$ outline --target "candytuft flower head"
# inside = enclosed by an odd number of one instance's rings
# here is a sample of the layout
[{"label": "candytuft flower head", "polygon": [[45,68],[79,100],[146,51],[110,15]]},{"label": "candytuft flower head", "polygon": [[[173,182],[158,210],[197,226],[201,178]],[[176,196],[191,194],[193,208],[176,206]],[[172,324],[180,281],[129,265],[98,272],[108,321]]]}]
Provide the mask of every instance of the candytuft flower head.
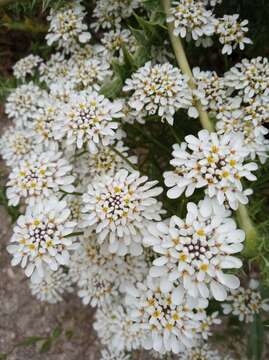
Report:
[{"label": "candytuft flower head", "polygon": [[265,163],[268,157],[269,147],[269,141],[266,137],[269,131],[263,124],[268,115],[266,107],[269,109],[269,100],[267,103],[263,103],[261,98],[256,100],[252,100],[250,105],[244,107],[240,104],[235,104],[228,109],[219,112],[216,116],[218,120],[216,127],[218,134],[227,134],[232,133],[242,135],[243,133],[243,141],[246,148],[249,152],[249,157],[253,160],[258,156],[261,163]]},{"label": "candytuft flower head", "polygon": [[103,59],[93,58],[82,61],[74,62],[72,73],[70,75],[72,78],[72,82],[74,82],[74,87],[79,90],[84,89],[89,89],[91,86],[94,90],[99,91],[101,86],[105,80],[110,78],[112,73],[110,69],[110,64]]},{"label": "candytuft flower head", "polygon": [[133,310],[131,314],[134,321],[140,325],[140,329],[145,332],[142,345],[147,349],[153,349],[161,353],[169,352],[178,353],[184,351],[194,345],[196,337],[194,329],[198,327],[200,322],[205,318],[206,314],[204,309],[207,307],[207,301],[196,299],[186,296],[183,288],[178,287],[164,293],[160,289],[160,282],[150,278],[144,283],[138,283],[136,287],[127,288],[128,293],[126,302]]},{"label": "candytuft flower head", "polygon": [[57,85],[59,81],[64,82],[66,86],[71,87],[69,86],[73,83],[71,75],[74,66],[73,61],[67,60],[61,52],[56,53],[51,55],[51,56],[46,62],[41,64],[39,69],[40,75],[40,80],[44,81],[50,88],[53,83]]},{"label": "candytuft flower head", "polygon": [[174,215],[169,221],[153,224],[148,227],[149,234],[144,239],[145,243],[153,246],[153,250],[160,256],[154,260],[150,273],[152,277],[159,277],[161,281],[160,286],[162,291],[172,288],[175,282],[183,287],[190,296],[207,298],[213,296],[216,300],[223,301],[227,296],[228,289],[235,289],[239,287],[239,280],[236,276],[223,272],[227,269],[238,268],[242,266],[242,261],[232,255],[243,250],[244,231],[236,229],[236,223],[229,217],[230,213],[214,199],[206,198],[197,205],[193,203],[187,203],[187,218],[183,220]]},{"label": "candytuft flower head", "polygon": [[161,220],[160,216],[163,212],[161,209],[162,204],[155,199],[162,191],[162,187],[155,187],[158,181],[148,181],[146,176],[140,177],[139,172],[130,173],[126,170],[122,169],[113,176],[103,176],[89,184],[87,193],[83,195],[84,206],[81,212],[85,213],[84,218],[84,226],[89,227],[95,227],[99,243],[108,242],[110,251],[122,256],[127,254],[138,255],[142,253],[142,237],[145,229],[151,221]]},{"label": "candytuft flower head", "polygon": [[[129,148],[122,143],[121,139],[110,146],[100,146],[96,154],[86,153],[79,157],[77,163],[77,167],[80,171],[79,175],[82,179],[83,183],[87,183],[89,178],[93,179],[98,176],[110,175],[113,176],[118,171],[123,168],[127,169],[131,172],[133,170],[129,163],[135,165],[137,162],[137,156],[129,156],[128,153]],[[87,167],[83,167],[83,165],[86,161],[88,165]],[[128,163],[126,162],[125,157],[128,161]]]},{"label": "candytuft flower head", "polygon": [[131,309],[128,308],[121,305],[110,305],[97,310],[95,317],[95,322],[93,323],[93,327],[97,333],[101,341],[101,343],[114,351],[131,351],[140,348],[143,340],[143,335],[145,335],[138,324],[133,321],[131,317]]},{"label": "candytuft flower head", "polygon": [[241,287],[231,292],[227,299],[227,303],[222,304],[224,314],[232,314],[238,317],[240,321],[247,322],[245,323],[253,322],[255,314],[259,314],[263,310],[267,312],[269,311],[269,299],[262,299],[259,289],[259,283],[257,280],[251,279],[247,288]]},{"label": "candytuft flower head", "polygon": [[244,146],[242,137],[234,134],[230,134],[219,136],[215,133],[210,133],[206,130],[201,130],[198,134],[198,138],[192,135],[185,136],[185,141],[181,145],[175,144],[173,147],[173,158],[170,163],[176,169],[164,173],[165,185],[171,188],[166,195],[170,198],[179,198],[184,191],[187,197],[193,194],[196,188],[205,188],[205,193],[211,198],[216,197],[220,204],[226,204],[233,209],[237,209],[240,202],[245,205],[248,201],[248,197],[252,192],[250,189],[244,190],[240,179],[244,177],[251,181],[257,180],[251,172],[257,169],[256,163],[245,163],[245,158],[250,154]]},{"label": "candytuft flower head", "polygon": [[97,32],[100,28],[105,29],[110,29],[114,27],[116,28],[120,26],[121,20],[127,18],[132,15],[133,11],[140,6],[140,0],[100,0],[96,2],[96,6],[93,11],[93,16],[98,19],[90,25]]},{"label": "candytuft flower head", "polygon": [[126,354],[123,352],[113,351],[109,350],[102,350],[101,352],[101,356],[100,360],[131,360],[130,355]]},{"label": "candytuft flower head", "polygon": [[32,76],[37,68],[43,60],[38,56],[31,54],[19,60],[13,67],[13,71],[14,75],[17,79],[21,79],[23,80],[28,76]]},{"label": "candytuft flower head", "polygon": [[226,100],[227,96],[227,89],[222,78],[218,76],[216,72],[212,71],[201,71],[199,67],[196,67],[192,69],[194,79],[196,86],[196,90],[193,91],[202,104],[207,111],[214,112],[219,109],[222,104]]},{"label": "candytuft flower head", "polygon": [[111,30],[108,32],[106,32],[101,40],[102,43],[106,49],[108,53],[107,52],[108,59],[109,59],[114,56],[119,57],[117,58],[123,59],[123,52],[122,47],[125,46],[128,50],[128,51],[132,53],[135,52],[136,48],[137,48],[136,43],[134,36],[132,36],[131,31],[127,29],[116,28],[115,30]]},{"label": "candytuft flower head", "polygon": [[227,72],[225,73],[224,80],[228,87],[239,91],[239,95],[243,97],[244,101],[248,102],[254,97],[259,96],[268,95],[269,77],[269,67],[268,58],[258,57],[250,60],[244,59],[239,63],[238,63]]},{"label": "candytuft flower head", "polygon": [[186,352],[181,354],[181,360],[221,360],[223,359],[220,354],[217,350],[212,350],[210,346],[208,344],[204,343],[199,343],[198,345]]},{"label": "candytuft flower head", "polygon": [[44,91],[42,90],[32,82],[29,82],[18,87],[8,96],[5,108],[6,114],[7,112],[8,117],[12,118],[17,126],[22,127],[27,124],[27,122],[32,120],[32,118],[35,114],[38,109],[38,103],[39,99],[44,95]]},{"label": "candytuft flower head", "polygon": [[33,116],[33,121],[29,124],[28,128],[32,130],[33,136],[38,144],[43,144],[46,148],[51,150],[52,148],[57,149],[57,146],[55,142],[53,131],[53,127],[54,123],[59,111],[59,106],[60,108],[59,102],[55,100],[53,96],[48,95],[40,99],[38,103],[39,107],[35,114]]},{"label": "candytuft flower head", "polygon": [[0,151],[1,155],[6,162],[7,165],[11,167],[17,167],[21,160],[22,160],[34,150],[35,145],[35,140],[31,131],[22,129],[20,129],[12,126],[6,129],[1,138],[0,145]]},{"label": "candytuft flower head", "polygon": [[31,204],[27,207],[25,215],[20,215],[14,228],[14,233],[7,248],[8,252],[14,256],[11,262],[12,267],[19,264],[25,269],[25,274],[34,282],[40,282],[45,276],[45,272],[47,268],[55,272],[61,265],[68,265],[70,253],[75,247],[74,239],[71,235],[76,225],[76,223],[69,220],[70,212],[65,201],[60,201],[55,198],[51,198],[47,200],[40,200]]},{"label": "candytuft flower head", "polygon": [[75,144],[78,149],[82,149],[84,143],[92,154],[98,152],[98,145],[108,146],[115,137],[115,130],[119,127],[117,123],[112,120],[115,118],[119,118],[123,115],[120,111],[122,107],[121,101],[111,102],[103,96],[94,91],[89,93],[85,92],[74,94],[70,101],[61,111],[54,127],[55,132],[54,137],[59,140],[66,137],[67,145]]},{"label": "candytuft flower head", "polygon": [[131,79],[126,79],[126,84],[123,88],[124,91],[131,91],[133,92],[128,103],[130,107],[136,110],[136,114],[143,113],[145,117],[147,115],[159,115],[162,120],[166,120],[171,125],[173,125],[173,117],[176,111],[180,109],[188,109],[192,104],[192,95],[187,83],[188,79],[178,68],[174,67],[169,63],[153,65],[148,61],[144,66],[139,69],[136,73],[132,74]]},{"label": "candytuft flower head", "polygon": [[224,18],[218,19],[218,23],[216,27],[216,33],[219,37],[219,41],[223,46],[222,50],[222,54],[231,55],[233,51],[238,47],[242,50],[244,50],[246,44],[250,44],[253,42],[245,36],[248,29],[247,25],[249,20],[244,20],[241,22],[238,21],[239,17],[238,13],[233,15],[224,15]]},{"label": "candytuft flower head", "polygon": [[31,152],[30,155],[21,160],[17,166],[11,171],[7,184],[7,196],[10,205],[14,206],[18,205],[21,198],[24,198],[27,203],[36,198],[47,198],[56,192],[62,190],[69,192],[74,192],[74,187],[72,184],[75,178],[71,175],[72,167],[62,156],[62,153],[58,152],[47,151],[42,153],[35,152]]},{"label": "candytuft flower head", "polygon": [[57,271],[52,271],[49,269],[44,269],[44,277],[41,282],[36,283],[30,282],[29,284],[32,295],[36,297],[38,300],[52,304],[59,303],[57,302],[63,301],[63,296],[65,292],[69,293],[73,292],[72,282],[68,273],[64,272],[63,268],[60,267]]},{"label": "candytuft flower head", "polygon": [[82,298],[82,302],[86,305],[90,303],[93,306],[101,306],[112,303],[116,298],[120,296],[128,284],[138,281],[142,281],[146,276],[148,271],[148,267],[143,256],[133,257],[127,256],[123,258],[110,253],[107,248],[107,244],[98,245],[97,240],[96,233],[86,231],[83,237],[79,247],[76,252],[72,255],[70,265],[70,275],[74,283],[76,283],[78,290],[78,295]]},{"label": "candytuft flower head", "polygon": [[58,10],[52,9],[48,18],[50,22],[49,32],[46,36],[47,41],[48,45],[52,45],[55,42],[57,42],[59,48],[63,48],[65,52],[69,53],[76,48],[79,43],[85,43],[91,39],[91,35],[88,31],[88,27],[84,22],[84,18],[86,14],[84,6],[81,5],[79,0],[75,0],[70,2],[64,7]]},{"label": "candytuft flower head", "polygon": [[189,0],[181,0],[179,1],[174,1],[171,9],[170,10],[171,15],[167,19],[167,23],[173,23],[174,27],[173,33],[177,36],[179,35],[182,38],[186,38],[188,42],[192,39],[196,41],[200,38],[206,36],[206,37],[214,35],[214,29],[215,19],[213,14],[211,10],[207,10],[203,1]]}]

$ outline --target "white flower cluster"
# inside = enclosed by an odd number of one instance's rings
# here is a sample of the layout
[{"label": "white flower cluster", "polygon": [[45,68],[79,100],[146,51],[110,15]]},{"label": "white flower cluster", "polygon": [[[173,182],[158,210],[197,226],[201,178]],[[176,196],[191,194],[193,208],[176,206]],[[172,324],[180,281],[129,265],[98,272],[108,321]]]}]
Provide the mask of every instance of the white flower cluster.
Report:
[{"label": "white flower cluster", "polygon": [[34,141],[32,132],[28,131],[25,129],[18,129],[12,126],[5,131],[5,136],[1,138],[0,147],[1,156],[5,160],[7,165],[11,167],[17,166],[20,162],[26,155],[30,154],[34,146]]},{"label": "white flower cluster", "polygon": [[76,46],[80,43],[86,43],[91,38],[91,34],[88,31],[88,27],[84,22],[84,18],[86,14],[85,9],[80,3],[80,0],[76,0],[66,5],[65,10],[61,9],[58,11],[52,10],[48,19],[50,21],[50,25],[48,33],[46,37],[49,46],[56,42],[57,42],[58,47],[63,49],[65,52],[69,52],[73,51]]},{"label": "white flower cluster", "polygon": [[110,253],[106,244],[99,245],[97,241],[97,237],[95,232],[86,232],[80,245],[76,252],[72,256],[70,270],[70,275],[74,283],[76,283],[78,288],[78,294],[82,299],[83,303],[86,305],[90,303],[93,306],[106,304],[110,304],[118,298],[124,291],[128,284],[137,281],[141,281],[146,275],[148,271],[148,267],[144,255],[134,257],[128,256],[124,258]]},{"label": "white flower cluster", "polygon": [[59,190],[70,192],[74,191],[74,188],[72,184],[75,178],[70,173],[72,166],[63,158],[61,153],[47,151],[40,153],[36,152],[24,157],[15,168],[14,167],[9,176],[9,180],[7,183],[7,196],[10,205],[15,206],[19,204],[21,197],[23,197],[27,203],[36,198],[49,197]]},{"label": "white flower cluster", "polygon": [[187,109],[192,107],[192,96],[191,91],[188,85],[188,78],[182,74],[180,70],[168,63],[160,65],[152,65],[151,62],[147,62],[143,67],[133,74],[131,79],[127,79],[123,90],[127,92],[132,91],[128,104],[134,110],[136,114],[142,113],[144,116],[155,115],[159,115],[162,119],[167,121],[171,125],[173,125],[173,117],[176,111],[180,109]]},{"label": "white flower cluster", "polygon": [[97,333],[101,340],[103,345],[106,345],[114,351],[118,351],[120,352],[124,350],[130,351],[135,350],[140,348],[143,340],[144,334],[139,325],[134,322],[132,318],[130,308],[126,307],[126,308],[121,305],[115,306],[107,306],[101,309],[98,309],[96,313],[96,320],[93,325]]},{"label": "white flower cluster", "polygon": [[232,314],[238,317],[240,321],[243,321],[247,323],[254,321],[254,316],[259,313],[263,310],[269,312],[269,299],[262,299],[259,289],[259,283],[257,280],[251,279],[247,288],[241,287],[235,290],[232,290],[231,294],[227,298],[227,303],[222,304],[224,314]]},{"label": "white flower cluster", "polygon": [[43,91],[37,86],[33,82],[29,82],[18,87],[8,96],[5,109],[7,114],[9,118],[14,119],[18,127],[22,127],[32,120],[33,117],[36,113],[39,107],[38,100],[44,95],[44,91]]},{"label": "white flower cluster", "polygon": [[226,15],[222,18],[218,20],[217,28],[216,29],[216,33],[219,37],[219,41],[223,46],[222,50],[222,54],[231,55],[233,51],[238,47],[242,50],[244,50],[246,44],[250,44],[253,42],[244,35],[248,30],[247,26],[248,24],[248,19],[241,22],[238,21],[239,15],[235,14],[233,15]]},{"label": "white flower cluster", "polygon": [[269,78],[269,64],[266,58],[259,57],[251,60],[244,59],[233,67],[222,77],[218,76],[215,72],[206,71],[202,71],[198,68],[193,69],[194,80],[197,88],[193,93],[200,101],[204,109],[210,112],[217,120],[216,129],[218,134],[235,134],[236,136],[240,133],[243,138],[243,144],[249,153],[248,157],[254,160],[257,156],[263,164],[268,156],[269,146],[269,142],[267,138],[268,130],[265,125],[269,118],[269,98],[268,94]]},{"label": "white flower cluster", "polygon": [[219,352],[215,350],[211,350],[211,349],[208,344],[198,344],[200,345],[195,348],[191,349],[189,352],[182,354],[183,355],[179,358],[182,360],[197,360],[201,359],[206,360],[222,360],[222,358]]},{"label": "white flower cluster", "polygon": [[212,36],[214,32],[214,18],[211,10],[207,10],[204,3],[201,1],[196,1],[182,0],[179,2],[174,2],[171,11],[171,16],[166,20],[169,22],[173,22],[174,26],[174,34],[188,40],[192,39],[197,41],[200,37],[207,36]]},{"label": "white flower cluster", "polygon": [[13,255],[12,266],[19,264],[25,269],[25,273],[28,277],[32,276],[33,282],[39,282],[45,277],[47,267],[53,271],[56,271],[60,265],[68,265],[71,250],[76,246],[71,235],[76,225],[70,217],[70,212],[65,201],[60,201],[52,197],[48,200],[41,200],[27,207],[25,215],[20,216],[14,229],[14,233],[11,239],[11,243],[7,248],[9,252]]},{"label": "white flower cluster", "polygon": [[86,144],[90,152],[94,153],[98,152],[98,145],[99,143],[105,146],[109,145],[115,137],[115,130],[119,125],[111,120],[122,116],[120,102],[111,102],[103,96],[94,91],[91,90],[84,93],[74,95],[59,114],[54,126],[56,140],[66,138],[66,144],[69,145],[75,144],[76,149],[81,149],[85,143]]},{"label": "white flower cluster", "polygon": [[[14,75],[20,82],[7,98],[6,112],[12,124],[1,137],[0,153],[10,169],[6,187],[8,206],[15,206],[20,213],[7,249],[12,256],[11,265],[20,265],[31,280],[30,287],[32,294],[39,300],[53,304],[64,299],[65,295],[75,290],[84,305],[97,308],[93,325],[105,349],[100,353],[103,360],[130,360],[133,350],[149,350],[149,357],[218,360],[223,358],[207,344],[215,326],[221,323],[217,312],[212,312],[208,302],[225,301],[223,311],[250,322],[261,309],[267,310],[267,300],[263,300],[255,284],[251,283],[250,290],[242,289],[238,276],[233,273],[243,265],[238,255],[243,249],[245,233],[237,227],[231,211],[247,203],[252,192],[247,182],[257,180],[253,172],[259,167],[254,160],[266,161],[269,149],[266,124],[269,120],[269,64],[266,58],[245,59],[221,76],[213,71],[192,70],[193,80],[177,68],[167,40],[160,46],[155,42],[148,50],[149,59],[127,76],[123,64],[127,51],[134,55],[140,49],[136,39],[142,30],[125,27],[137,8],[143,17],[152,5],[147,2],[147,11],[138,8],[145,2],[134,0],[97,0],[90,18],[94,18],[91,27],[99,32],[92,38],[88,28],[88,13],[79,0],[67,1],[62,8],[52,9],[48,17],[49,29],[46,39],[49,46],[53,45],[50,56],[45,61],[35,55],[29,55],[14,66]],[[179,0],[173,5],[168,21],[174,24],[174,33],[181,37],[208,45],[213,34],[218,34],[224,53],[230,54],[236,47],[243,48],[250,40],[245,37],[247,21],[239,22],[237,14],[216,19],[213,8],[222,1]],[[147,128],[151,119],[156,128],[170,130],[181,144],[173,144],[172,160],[155,159],[168,189],[167,198],[147,165],[149,154],[146,144],[135,147],[138,131],[152,139]],[[180,135],[176,133],[180,127],[179,112],[185,110],[189,117],[198,118],[201,108],[216,120],[216,133],[201,129],[197,135],[186,135],[187,123]],[[184,197],[193,197],[187,204]],[[106,91],[112,83],[112,91]]]},{"label": "white flower cluster", "polygon": [[101,353],[101,357],[100,360],[131,360],[130,355],[126,355],[124,352],[112,351],[111,350],[109,351],[104,349]]},{"label": "white flower cluster", "polygon": [[237,64],[232,68],[225,74],[225,81],[227,86],[231,88],[239,91],[239,96],[242,96],[245,102],[248,102],[252,99],[258,96],[268,96],[269,70],[269,64],[267,58],[258,57],[250,60],[243,58],[242,62]]},{"label": "white flower cluster", "polygon": [[168,221],[154,225],[148,228],[149,234],[145,238],[145,242],[153,247],[153,250],[161,256],[153,261],[153,266],[150,271],[151,276],[160,278],[160,289],[165,292],[171,289],[175,283],[183,287],[189,295],[196,298],[200,296],[206,298],[213,296],[216,300],[223,301],[227,296],[227,290],[239,288],[239,279],[233,275],[223,272],[227,269],[238,268],[242,267],[242,261],[232,255],[243,250],[244,231],[236,229],[235,221],[229,217],[230,213],[216,201],[207,198],[196,205],[193,203],[188,203],[187,208],[187,215],[185,221],[175,216]]},{"label": "white flower cluster", "polygon": [[223,45],[222,54],[231,55],[233,51],[238,47],[242,50],[244,50],[246,44],[250,44],[253,42],[246,36],[248,20],[241,21],[240,23],[238,14],[230,15],[225,15],[221,18],[216,18],[213,10],[206,8],[208,4],[214,7],[218,1],[179,0],[181,1],[174,1],[170,11],[170,17],[169,15],[166,22],[173,23],[174,28],[173,32],[175,36],[179,36],[189,41],[193,39],[199,46],[201,42],[206,47],[212,45],[211,37],[215,34],[219,37],[220,44]]},{"label": "white flower cluster", "polygon": [[134,10],[140,6],[140,0],[100,0],[96,2],[96,6],[93,11],[93,15],[97,20],[91,25],[94,30],[97,31],[101,28],[104,29],[110,29],[114,27],[119,27],[122,20],[131,16]]},{"label": "white flower cluster", "polygon": [[108,32],[104,33],[104,35],[101,41],[107,51],[107,55],[109,59],[112,57],[117,57],[120,59],[124,58],[123,57],[123,45],[127,48],[129,52],[134,53],[137,47],[136,45],[136,41],[130,30],[117,27],[115,30],[111,30]]},{"label": "white flower cluster", "polygon": [[36,56],[31,54],[21,59],[13,66],[13,70],[14,76],[18,79],[25,79],[28,75],[32,76],[37,67],[39,66],[42,61],[42,59],[38,56]]},{"label": "white flower cluster", "polygon": [[163,205],[154,198],[162,192],[162,187],[154,187],[158,181],[148,181],[146,176],[140,177],[138,172],[129,173],[126,169],[122,169],[113,176],[105,176],[98,178],[88,186],[87,193],[83,195],[83,201],[86,205],[81,209],[84,214],[84,226],[89,227],[95,226],[99,244],[105,241],[109,244],[109,250],[113,253],[117,253],[122,256],[127,254],[138,255],[142,254],[142,241],[145,230],[153,220],[157,221],[162,220],[160,216],[163,212],[161,206]]},{"label": "white flower cluster", "polygon": [[138,283],[136,287],[131,287],[127,289],[128,294],[126,300],[128,305],[132,310],[131,315],[141,332],[143,332],[142,343],[146,349],[153,349],[161,353],[169,352],[178,353],[183,351],[191,347],[199,336],[199,327],[206,317],[205,309],[208,305],[208,301],[187,296],[183,288],[179,287],[172,288],[170,291],[163,292],[160,287],[160,282],[149,277],[145,283]]},{"label": "white flower cluster", "polygon": [[178,143],[174,145],[173,158],[170,163],[176,169],[164,173],[165,183],[170,189],[167,194],[168,197],[174,199],[180,197],[184,192],[187,197],[192,195],[196,189],[205,188],[205,193],[211,198],[216,198],[220,205],[224,204],[236,210],[240,203],[244,204],[248,203],[248,196],[252,193],[251,189],[244,190],[241,180],[243,177],[253,182],[257,178],[251,173],[258,168],[256,163],[250,162],[245,163],[245,159],[248,155],[247,149],[243,145],[242,137],[231,134],[226,134],[220,137],[215,133],[210,133],[206,130],[201,130],[198,134],[198,138],[192,135],[185,136],[185,141],[179,147]]},{"label": "white flower cluster", "polygon": [[31,281],[29,285],[31,290],[32,295],[36,297],[38,300],[47,302],[51,304],[54,304],[63,300],[63,294],[66,292],[70,293],[73,292],[72,282],[70,276],[65,272],[64,272],[63,268],[60,268],[56,271],[51,271],[50,269],[46,270],[45,275],[41,282],[33,283]]}]

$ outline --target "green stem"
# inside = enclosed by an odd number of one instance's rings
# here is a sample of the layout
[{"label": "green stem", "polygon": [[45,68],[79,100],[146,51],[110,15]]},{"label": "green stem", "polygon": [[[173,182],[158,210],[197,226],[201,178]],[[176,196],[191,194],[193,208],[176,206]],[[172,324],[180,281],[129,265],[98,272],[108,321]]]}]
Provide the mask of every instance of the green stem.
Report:
[{"label": "green stem", "polygon": [[81,196],[84,194],[80,192],[67,192],[61,189],[59,191],[64,194],[67,195],[74,195]]},{"label": "green stem", "polygon": [[246,234],[246,238],[245,245],[244,249],[242,253],[245,257],[254,257],[257,252],[259,244],[257,240],[258,236],[257,231],[253,224],[251,220],[246,206],[242,205],[239,205],[239,207],[236,213],[238,222],[240,227],[243,228]]},{"label": "green stem", "polygon": [[74,237],[79,236],[84,234],[84,232],[74,232],[69,234],[65,236],[63,237],[65,238]]},{"label": "green stem", "polygon": [[181,141],[175,130],[173,126],[169,125],[169,126],[171,133],[175,139],[178,144],[180,144]]},{"label": "green stem", "polygon": [[[258,238],[257,230],[251,220],[247,209],[244,205],[240,205],[237,211],[237,216],[240,227],[244,230],[246,234],[245,247],[243,253],[246,257],[253,257],[257,254],[258,244],[257,238]],[[179,66],[183,73],[189,77],[189,84],[192,89],[196,88],[191,69],[186,55],[184,49],[181,39],[173,34],[174,27],[174,23],[167,23],[168,31],[171,43],[173,47],[176,59]],[[197,101],[195,105],[199,113],[200,121],[203,128],[208,130],[209,132],[213,132],[214,128],[212,124],[206,111],[204,110],[200,101]],[[170,14],[171,2],[170,0],[161,0],[163,5],[164,10],[167,16]]]},{"label": "green stem", "polygon": [[137,171],[139,171],[139,168],[134,164],[126,157],[119,151],[114,147],[113,146],[109,146],[112,151],[113,151],[119,156],[132,168]]},{"label": "green stem", "polygon": [[[183,73],[188,76],[189,80],[189,84],[192,89],[196,88],[191,69],[188,62],[181,39],[173,34],[174,28],[174,23],[167,23],[168,31],[171,43],[173,47],[176,59],[179,66]],[[199,113],[200,121],[203,127],[204,128],[211,132],[215,130],[211,122],[207,113],[204,109],[200,101],[196,101],[195,106]],[[163,6],[167,17],[169,15],[171,6],[171,0],[162,0]]]}]

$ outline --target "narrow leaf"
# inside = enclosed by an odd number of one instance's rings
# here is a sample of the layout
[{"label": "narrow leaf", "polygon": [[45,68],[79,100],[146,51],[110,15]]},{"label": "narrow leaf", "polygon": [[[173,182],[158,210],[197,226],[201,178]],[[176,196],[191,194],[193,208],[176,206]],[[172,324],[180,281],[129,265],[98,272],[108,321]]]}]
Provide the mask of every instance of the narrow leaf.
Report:
[{"label": "narrow leaf", "polygon": [[16,343],[16,347],[25,346],[25,347],[30,346],[37,343],[37,342],[42,340],[45,338],[38,336],[32,336],[28,337],[21,341],[17,344]]},{"label": "narrow leaf", "polygon": [[40,353],[45,353],[49,351],[51,347],[52,343],[52,341],[49,337],[48,339],[44,341],[40,349]]},{"label": "narrow leaf", "polygon": [[254,321],[250,324],[250,335],[248,345],[248,356],[250,360],[262,360],[263,349],[264,345],[264,326],[261,319],[259,315],[255,315]]},{"label": "narrow leaf", "polygon": [[62,331],[61,328],[57,327],[53,330],[52,336],[55,338],[57,338],[61,335]]}]

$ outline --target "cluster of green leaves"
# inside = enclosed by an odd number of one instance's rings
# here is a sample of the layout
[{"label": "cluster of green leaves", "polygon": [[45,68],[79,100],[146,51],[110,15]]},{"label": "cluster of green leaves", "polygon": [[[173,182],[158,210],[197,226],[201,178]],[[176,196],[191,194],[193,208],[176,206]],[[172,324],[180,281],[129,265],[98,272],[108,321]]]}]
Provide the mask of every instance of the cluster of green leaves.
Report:
[{"label": "cluster of green leaves", "polygon": [[141,16],[134,14],[133,19],[129,20],[128,26],[137,41],[138,47],[135,54],[130,54],[124,45],[122,48],[124,58],[122,62],[115,60],[112,61],[112,66],[114,73],[114,77],[111,81],[104,85],[100,92],[111,99],[115,99],[117,97],[122,96],[122,88],[126,79],[131,76],[131,74],[146,63],[146,61],[150,60],[150,50],[153,46],[157,46],[163,43],[166,35],[164,22],[163,12],[156,10],[156,14],[162,14],[162,17],[157,15],[148,20]]}]

